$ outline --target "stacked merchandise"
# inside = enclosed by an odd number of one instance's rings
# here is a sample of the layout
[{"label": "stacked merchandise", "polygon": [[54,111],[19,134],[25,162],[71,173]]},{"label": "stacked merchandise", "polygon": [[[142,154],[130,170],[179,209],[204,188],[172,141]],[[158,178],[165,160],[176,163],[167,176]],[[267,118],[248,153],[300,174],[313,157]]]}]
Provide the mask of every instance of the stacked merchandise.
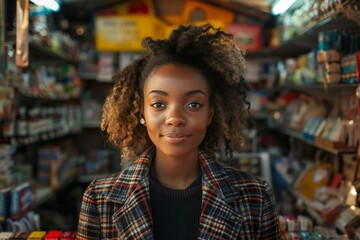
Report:
[{"label": "stacked merchandise", "polygon": [[320,79],[324,79],[325,84],[340,83],[350,84],[359,82],[359,75],[358,77],[359,66],[357,57],[360,50],[360,38],[356,32],[348,31],[341,31],[333,30],[331,31],[320,32],[319,37],[318,50],[317,57],[318,67],[320,75]]},{"label": "stacked merchandise", "polygon": [[279,30],[279,41],[273,41],[281,44],[302,34],[323,21],[325,22],[330,19],[337,16],[344,16],[355,21],[360,24],[357,12],[360,6],[358,1],[343,1],[335,0],[321,1],[312,0],[308,1],[303,1],[303,4],[297,9],[293,12],[289,11],[280,16],[278,23],[280,27]]},{"label": "stacked merchandise", "polygon": [[[334,84],[342,84],[341,86],[348,84],[358,83],[360,81],[358,73],[360,68],[358,59],[360,47],[359,42],[359,36],[354,32],[346,31],[327,31],[319,33],[318,42],[318,48],[308,54],[300,56],[298,59],[290,59],[286,61],[286,67],[279,69],[282,80],[287,86],[291,85],[302,86],[320,83],[324,84],[324,89],[325,95],[320,99],[318,88],[313,88],[317,97],[311,97],[294,90],[285,90],[276,101],[276,105],[275,109],[283,109],[282,113],[276,114],[276,120],[288,129],[294,130],[302,135],[302,137],[308,141],[333,149],[355,149],[359,138],[357,129],[358,125],[357,116],[357,98],[355,94],[355,90],[340,97],[339,90],[340,85],[333,88]],[[332,94],[338,95],[339,97],[334,99]],[[312,90],[310,85],[308,92]],[[335,104],[335,108],[330,106]]]},{"label": "stacked merchandise", "polygon": [[74,240],[76,237],[76,232],[74,231],[64,231],[52,230],[47,232],[45,231],[22,232],[0,232],[0,239],[5,240],[10,240],[14,239],[19,240]]},{"label": "stacked merchandise", "polygon": [[32,231],[40,229],[40,222],[39,215],[32,211],[33,207],[33,191],[29,182],[25,182],[16,186],[4,188],[0,191],[0,229],[8,231]]},{"label": "stacked merchandise", "polygon": [[279,221],[280,219],[280,224],[282,239],[285,240],[299,239],[310,240],[310,239],[314,240],[337,239],[349,239],[346,234],[341,234],[337,233],[335,229],[327,227],[315,226],[314,227],[311,219],[302,215],[297,216],[280,216]]},{"label": "stacked merchandise", "polygon": [[37,185],[40,186],[49,186],[53,189],[58,189],[72,181],[76,178],[77,174],[77,166],[79,159],[76,155],[72,154],[68,151],[64,151],[61,147],[57,145],[52,145],[54,146],[40,147],[38,155],[38,162]]}]

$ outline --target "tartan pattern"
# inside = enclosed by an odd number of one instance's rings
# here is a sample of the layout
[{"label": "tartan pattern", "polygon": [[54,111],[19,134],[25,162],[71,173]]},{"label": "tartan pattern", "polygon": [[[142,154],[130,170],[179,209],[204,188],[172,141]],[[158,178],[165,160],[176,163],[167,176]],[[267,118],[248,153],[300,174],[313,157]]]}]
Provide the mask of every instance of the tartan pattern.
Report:
[{"label": "tartan pattern", "polygon": [[[274,196],[267,183],[252,176],[229,167],[223,166],[209,158],[204,152],[200,151],[198,157],[202,173],[202,204],[198,239],[281,239],[278,218]],[[89,185],[83,197],[79,220],[77,239],[81,240],[90,239],[154,239],[152,228],[152,219],[149,195],[149,168],[156,149],[152,146],[128,168],[117,175],[113,175],[107,178],[95,180]]]}]

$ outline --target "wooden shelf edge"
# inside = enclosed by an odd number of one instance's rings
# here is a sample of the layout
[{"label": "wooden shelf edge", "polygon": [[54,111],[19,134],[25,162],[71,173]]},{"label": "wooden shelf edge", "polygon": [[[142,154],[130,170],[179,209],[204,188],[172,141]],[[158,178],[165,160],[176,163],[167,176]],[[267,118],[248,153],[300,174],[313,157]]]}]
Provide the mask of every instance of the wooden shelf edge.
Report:
[{"label": "wooden shelf edge", "polygon": [[37,187],[35,188],[34,197],[34,201],[33,205],[35,208],[39,206],[45,202],[49,199],[54,196],[54,190],[50,187]]},{"label": "wooden shelf edge", "polygon": [[356,153],[357,150],[355,149],[333,149],[322,145],[314,142],[312,142],[304,138],[301,133],[296,132],[285,127],[281,127],[280,130],[283,134],[296,138],[308,144],[323,150],[333,154],[335,155],[351,153]]}]

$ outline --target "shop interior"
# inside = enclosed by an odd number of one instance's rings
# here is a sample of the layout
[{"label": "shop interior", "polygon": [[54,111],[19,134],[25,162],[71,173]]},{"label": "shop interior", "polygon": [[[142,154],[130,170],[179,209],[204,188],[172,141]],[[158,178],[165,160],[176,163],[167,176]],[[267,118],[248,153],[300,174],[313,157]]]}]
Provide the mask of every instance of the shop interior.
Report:
[{"label": "shop interior", "polygon": [[267,181],[275,194],[284,239],[304,239],[300,233],[305,231],[314,239],[360,239],[360,176],[359,172],[360,158],[359,144],[360,90],[360,2],[355,0],[232,0],[102,0],[0,0],[0,239],[7,239],[4,234],[40,232],[44,238],[50,231],[75,236],[83,193],[92,180],[111,175],[125,169],[128,163],[121,160],[121,151],[108,142],[100,127],[103,103],[113,84],[112,76],[135,59],[145,53],[141,46],[141,39],[145,37],[164,38],[180,24],[211,24],[232,34],[245,53],[247,68],[244,77],[249,86],[250,117],[246,131],[247,141],[235,149],[232,157],[226,156],[219,146],[218,161],[245,172],[249,172]]}]

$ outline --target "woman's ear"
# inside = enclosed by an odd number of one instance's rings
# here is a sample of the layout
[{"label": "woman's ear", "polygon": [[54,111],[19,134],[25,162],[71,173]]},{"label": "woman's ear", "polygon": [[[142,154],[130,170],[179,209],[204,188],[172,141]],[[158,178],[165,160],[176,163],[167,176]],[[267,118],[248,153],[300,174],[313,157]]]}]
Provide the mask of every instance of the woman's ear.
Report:
[{"label": "woman's ear", "polygon": [[207,125],[209,126],[211,124],[213,117],[214,113],[214,109],[215,108],[211,107],[209,112],[208,123]]}]

